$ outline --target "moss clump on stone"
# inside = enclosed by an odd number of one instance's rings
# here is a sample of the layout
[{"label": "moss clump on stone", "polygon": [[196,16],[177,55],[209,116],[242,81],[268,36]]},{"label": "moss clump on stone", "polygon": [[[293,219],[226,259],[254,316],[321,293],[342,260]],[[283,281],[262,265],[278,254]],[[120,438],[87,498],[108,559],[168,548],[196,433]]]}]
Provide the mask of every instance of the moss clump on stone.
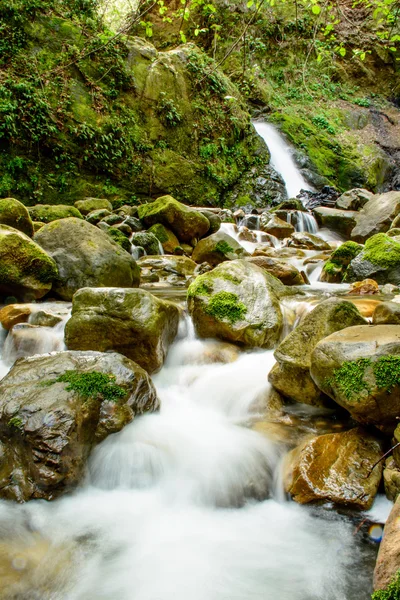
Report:
[{"label": "moss clump on stone", "polygon": [[8,422],[8,426],[11,428],[18,429],[16,430],[23,431],[24,427],[24,425],[22,419],[19,417],[12,417]]},{"label": "moss clump on stone", "polygon": [[103,399],[107,401],[116,402],[126,395],[126,390],[120,386],[115,384],[115,376],[94,371],[92,372],[82,373],[70,370],[64,373],[53,382],[63,382],[68,384],[65,390],[77,392],[83,399]]},{"label": "moss clump on stone", "polygon": [[166,228],[161,224],[157,224],[153,225],[148,231],[156,236],[161,243],[162,244],[168,241],[168,236],[166,232]]},{"label": "moss clump on stone", "polygon": [[372,595],[371,600],[400,600],[400,572],[399,570],[393,578],[391,582],[385,590],[379,590],[375,591]]},{"label": "moss clump on stone", "polygon": [[187,294],[188,298],[192,298],[196,296],[208,296],[211,294],[212,288],[204,281],[198,278],[189,286]]},{"label": "moss clump on stone", "polygon": [[380,388],[387,388],[387,392],[391,393],[396,386],[400,386],[400,356],[392,355],[388,355],[381,358],[375,363],[373,368],[377,387]]},{"label": "moss clump on stone", "polygon": [[125,250],[130,253],[131,247],[131,243],[127,237],[120,231],[116,228],[110,227],[110,228],[106,230],[107,234],[120,246]]},{"label": "moss clump on stone", "polygon": [[215,273],[214,270],[199,276],[192,282],[188,289],[188,293],[187,294],[188,298],[192,298],[198,295],[209,296],[211,295],[213,288],[213,283],[214,279],[218,279],[228,281],[235,284],[235,285],[239,285],[241,282],[239,278],[234,276],[229,273],[221,273],[219,272]]},{"label": "moss clump on stone", "polygon": [[45,223],[49,223],[60,219],[72,217],[82,219],[83,217],[79,210],[73,206],[65,205],[37,205],[29,209],[29,213],[33,221]]},{"label": "moss clump on stone", "polygon": [[220,320],[228,319],[232,324],[243,318],[247,311],[247,307],[241,302],[239,302],[238,296],[230,292],[221,291],[214,295],[210,300],[205,310],[210,315]]},{"label": "moss clump on stone", "polygon": [[323,268],[323,269],[326,273],[330,275],[334,275],[338,274],[341,270],[343,266],[330,260],[328,260],[325,264]]},{"label": "moss clump on stone", "polygon": [[337,248],[332,254],[330,260],[334,262],[338,263],[342,265],[347,265],[362,251],[363,247],[362,245],[352,241],[347,241]]},{"label": "moss clump on stone", "polygon": [[328,378],[327,383],[329,385],[335,384],[348,400],[355,396],[359,396],[364,391],[368,391],[368,386],[364,379],[365,371],[371,364],[371,360],[368,358],[361,358],[355,361],[347,361],[342,364],[340,368],[335,370],[332,378]]},{"label": "moss clump on stone", "polygon": [[400,264],[400,243],[383,233],[380,233],[373,236],[366,241],[363,258],[373,264],[386,268],[390,268]]},{"label": "moss clump on stone", "polygon": [[216,244],[215,249],[216,251],[221,253],[225,255],[230,253],[234,253],[234,249],[225,241],[220,241]]}]

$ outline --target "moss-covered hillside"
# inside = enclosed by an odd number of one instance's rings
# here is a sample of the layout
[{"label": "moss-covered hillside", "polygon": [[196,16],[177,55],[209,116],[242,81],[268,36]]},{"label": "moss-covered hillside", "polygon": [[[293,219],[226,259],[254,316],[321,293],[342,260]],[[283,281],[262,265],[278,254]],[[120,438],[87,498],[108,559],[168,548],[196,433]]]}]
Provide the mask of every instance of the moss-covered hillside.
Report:
[{"label": "moss-covered hillside", "polygon": [[252,129],[246,104],[236,87],[220,71],[208,69],[210,59],[192,43],[163,52],[158,52],[152,44],[138,37],[114,36],[100,22],[92,0],[16,0],[12,3],[0,0],[0,196],[14,196],[29,205],[40,203],[70,203],[85,196],[102,196],[121,203],[168,193],[183,201],[200,205],[221,203],[224,195],[248,168],[268,161],[268,152]]}]

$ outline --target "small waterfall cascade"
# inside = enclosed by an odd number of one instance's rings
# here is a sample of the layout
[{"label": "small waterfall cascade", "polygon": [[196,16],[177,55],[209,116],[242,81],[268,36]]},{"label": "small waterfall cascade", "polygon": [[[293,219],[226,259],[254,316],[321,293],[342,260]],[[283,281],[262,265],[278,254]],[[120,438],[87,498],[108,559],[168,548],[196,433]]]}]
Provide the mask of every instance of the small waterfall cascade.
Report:
[{"label": "small waterfall cascade", "polygon": [[271,155],[271,165],[282,177],[285,183],[287,193],[289,198],[294,198],[300,193],[301,189],[308,190],[312,190],[312,187],[306,182],[295,162],[293,156],[293,150],[282,135],[275,126],[265,121],[254,121],[253,124],[257,132],[263,139],[267,145]]},{"label": "small waterfall cascade", "polygon": [[287,222],[294,226],[296,231],[301,232],[308,232],[314,234],[318,232],[318,226],[317,222],[315,218],[310,212],[306,211],[288,211],[287,216]]}]

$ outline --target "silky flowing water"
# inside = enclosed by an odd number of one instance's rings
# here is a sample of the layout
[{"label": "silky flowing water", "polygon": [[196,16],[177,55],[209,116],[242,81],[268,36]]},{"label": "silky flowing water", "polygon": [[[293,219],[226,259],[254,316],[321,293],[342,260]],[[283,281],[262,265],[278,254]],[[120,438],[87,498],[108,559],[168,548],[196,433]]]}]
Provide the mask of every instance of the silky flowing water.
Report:
[{"label": "silky flowing water", "polygon": [[[306,436],[340,430],[347,426],[332,413],[299,405],[288,407],[286,414],[278,415],[267,407],[270,391],[267,376],[274,363],[273,351],[246,351],[218,341],[196,339],[190,318],[186,315],[163,368],[153,378],[161,403],[161,411],[137,418],[120,432],[109,437],[92,452],[85,482],[73,493],[53,502],[33,501],[23,505],[0,501],[0,599],[5,600],[369,600],[377,537],[369,527],[375,522],[383,522],[390,504],[381,496],[370,513],[339,513],[330,505],[315,507],[297,505],[284,496],[281,465],[288,450]],[[2,376],[17,356],[62,350],[63,322],[55,328],[36,327],[34,341],[22,348],[3,333]],[[282,300],[286,335],[315,304],[332,294],[346,292],[345,286],[314,283],[303,287],[308,293]],[[179,291],[163,288],[162,295],[183,304]],[[232,223],[223,227],[238,238],[237,229]]]}]

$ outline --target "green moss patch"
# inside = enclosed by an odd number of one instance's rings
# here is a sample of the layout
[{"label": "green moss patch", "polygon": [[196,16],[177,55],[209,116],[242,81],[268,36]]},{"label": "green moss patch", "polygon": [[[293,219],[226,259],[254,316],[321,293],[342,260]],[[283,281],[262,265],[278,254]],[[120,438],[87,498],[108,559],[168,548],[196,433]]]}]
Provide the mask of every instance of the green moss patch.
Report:
[{"label": "green moss patch", "polygon": [[373,362],[368,358],[361,358],[355,361],[347,361],[342,364],[341,367],[335,370],[332,377],[327,379],[326,382],[329,386],[335,385],[348,400],[358,397],[364,392],[370,392],[369,384],[365,381],[366,370],[372,366],[372,371],[375,378],[376,387],[379,389],[386,389],[387,393],[391,393],[396,386],[400,386],[400,356],[394,355],[388,355],[379,358],[377,361]]},{"label": "green moss patch", "polygon": [[77,392],[84,400],[100,398],[107,401],[116,402],[126,395],[126,390],[120,386],[115,384],[115,376],[93,371],[94,372],[81,373],[76,371],[70,370],[61,375],[55,382],[63,382],[67,383],[66,390]]},{"label": "green moss patch", "polygon": [[364,259],[376,265],[386,268],[390,268],[400,264],[400,243],[383,233],[379,233],[368,239],[365,244],[365,250],[363,256]]},{"label": "green moss patch", "polygon": [[400,571],[398,571],[389,585],[385,590],[379,590],[375,591],[372,595],[371,600],[400,600]]},{"label": "green moss patch", "polygon": [[224,255],[231,253],[234,253],[234,249],[225,241],[220,241],[216,244],[215,249],[215,251],[222,253]]},{"label": "green moss patch", "polygon": [[232,324],[242,319],[247,312],[247,308],[241,301],[240,303],[237,295],[229,292],[222,291],[212,296],[205,310],[206,313],[220,320],[229,320]]},{"label": "green moss patch", "polygon": [[389,355],[381,358],[374,364],[374,372],[376,383],[378,388],[386,388],[388,393],[391,393],[396,386],[400,386],[400,356]]}]

